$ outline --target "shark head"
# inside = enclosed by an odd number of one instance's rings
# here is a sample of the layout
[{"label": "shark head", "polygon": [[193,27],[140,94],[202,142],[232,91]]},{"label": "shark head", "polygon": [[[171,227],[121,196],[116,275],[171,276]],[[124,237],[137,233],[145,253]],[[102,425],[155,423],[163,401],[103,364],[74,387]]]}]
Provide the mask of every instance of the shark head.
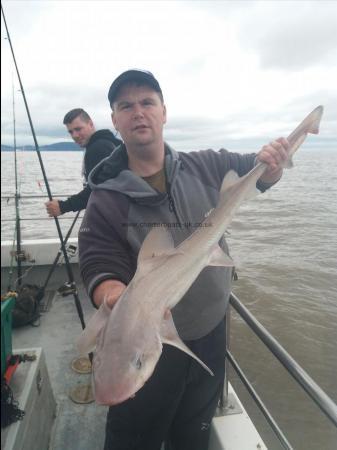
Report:
[{"label": "shark head", "polygon": [[93,366],[93,370],[95,397],[97,403],[108,405],[116,405],[134,396],[151,376],[162,352],[162,343],[159,335],[155,330],[150,327],[143,327],[141,335],[135,336],[131,329],[124,334],[119,342],[113,342],[108,345],[114,346],[114,351],[108,353],[98,347],[96,349]]}]

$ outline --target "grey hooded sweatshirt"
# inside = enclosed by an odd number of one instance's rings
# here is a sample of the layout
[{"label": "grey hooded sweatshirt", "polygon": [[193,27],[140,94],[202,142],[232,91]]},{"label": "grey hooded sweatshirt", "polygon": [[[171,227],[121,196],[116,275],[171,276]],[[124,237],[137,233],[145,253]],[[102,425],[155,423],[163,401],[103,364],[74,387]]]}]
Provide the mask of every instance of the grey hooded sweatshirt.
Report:
[{"label": "grey hooded sweatshirt", "polygon": [[[100,163],[89,175],[89,184],[92,191],[79,233],[79,249],[81,274],[90,297],[98,284],[107,279],[116,279],[128,285],[136,271],[137,255],[144,239],[153,226],[166,226],[172,234],[176,246],[194,231],[212,208],[216,207],[223,178],[229,170],[235,170],[241,177],[253,168],[256,155],[231,153],[223,149],[219,151],[208,150],[185,153],[175,151],[165,143],[165,168],[167,192],[161,193],[152,188],[147,182],[128,169],[128,160],[125,146],[121,145],[107,158]],[[203,337],[215,328],[224,317],[231,289],[232,268],[216,267],[206,267],[201,273],[181,300],[172,310],[173,318],[179,334],[183,340],[194,340]],[[226,241],[222,238],[219,245],[228,253]],[[257,187],[263,192],[268,186],[258,182]]]}]

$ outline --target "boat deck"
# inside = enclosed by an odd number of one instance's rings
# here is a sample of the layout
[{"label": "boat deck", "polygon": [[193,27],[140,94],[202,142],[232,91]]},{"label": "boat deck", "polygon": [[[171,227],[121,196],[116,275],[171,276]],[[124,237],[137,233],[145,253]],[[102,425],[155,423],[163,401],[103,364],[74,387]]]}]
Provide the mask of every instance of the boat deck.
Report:
[{"label": "boat deck", "polygon": [[[42,348],[46,362],[51,386],[56,403],[56,415],[50,439],[49,450],[103,450],[107,407],[98,405],[94,402],[84,404],[76,403],[70,398],[69,394],[78,387],[91,384],[91,374],[76,373],[72,368],[72,362],[80,356],[76,350],[75,341],[82,331],[73,296],[71,295],[64,297],[56,291],[68,280],[64,265],[57,267],[51,279],[41,304],[41,316],[37,326],[28,325],[23,327],[14,329],[12,337],[13,353],[17,348],[21,351]],[[229,384],[229,392],[240,413],[235,415],[232,410],[228,416],[217,417],[213,420],[210,450],[244,450],[267,449],[235,393]],[[94,311],[80,278],[77,264],[72,264],[76,284],[86,323]],[[43,286],[49,270],[49,266],[35,266],[23,281]],[[25,450],[48,450],[43,447],[34,445],[22,447],[1,445],[1,449],[10,450],[16,449]],[[3,286],[7,286],[8,270],[2,268],[2,292],[4,292]],[[21,363],[16,371],[21,370]]]},{"label": "boat deck", "polygon": [[[13,349],[27,349],[39,347],[43,347],[52,388],[57,406],[57,411],[50,446],[50,450],[99,450],[103,449],[106,407],[98,405],[94,402],[87,404],[74,403],[69,397],[69,393],[78,386],[84,384],[90,384],[92,375],[76,373],[71,366],[72,361],[79,356],[75,347],[75,340],[80,335],[82,328],[77,313],[73,296],[62,297],[57,290],[67,279],[64,267],[58,267],[51,280],[41,305],[42,311],[38,326],[29,325],[14,329],[12,337]],[[73,265],[75,278],[86,322],[93,312],[93,308],[86,294],[78,273],[77,267]],[[42,286],[47,273],[46,267],[39,267],[37,271],[35,267],[29,277],[29,283],[36,283]]]}]

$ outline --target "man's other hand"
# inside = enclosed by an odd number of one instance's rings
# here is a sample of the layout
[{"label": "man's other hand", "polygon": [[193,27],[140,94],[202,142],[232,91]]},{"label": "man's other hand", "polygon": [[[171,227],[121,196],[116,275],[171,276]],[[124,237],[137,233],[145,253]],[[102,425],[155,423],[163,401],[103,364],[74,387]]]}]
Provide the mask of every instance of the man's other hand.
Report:
[{"label": "man's other hand", "polygon": [[58,200],[52,200],[45,203],[45,204],[47,212],[50,217],[56,217],[62,214],[61,213],[61,212]]}]

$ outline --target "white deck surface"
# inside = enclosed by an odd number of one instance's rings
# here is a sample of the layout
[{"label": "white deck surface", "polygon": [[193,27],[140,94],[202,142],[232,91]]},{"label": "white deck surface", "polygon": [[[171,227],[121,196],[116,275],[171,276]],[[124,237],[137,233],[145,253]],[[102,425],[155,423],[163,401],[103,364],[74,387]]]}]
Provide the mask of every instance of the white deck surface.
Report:
[{"label": "white deck surface", "polygon": [[210,450],[266,450],[267,448],[261,438],[240,401],[236,395],[230,383],[228,389],[229,394],[235,395],[235,399],[238,403],[242,410],[242,413],[236,414],[231,414],[224,417],[214,417],[212,424],[212,430],[210,446]]}]

